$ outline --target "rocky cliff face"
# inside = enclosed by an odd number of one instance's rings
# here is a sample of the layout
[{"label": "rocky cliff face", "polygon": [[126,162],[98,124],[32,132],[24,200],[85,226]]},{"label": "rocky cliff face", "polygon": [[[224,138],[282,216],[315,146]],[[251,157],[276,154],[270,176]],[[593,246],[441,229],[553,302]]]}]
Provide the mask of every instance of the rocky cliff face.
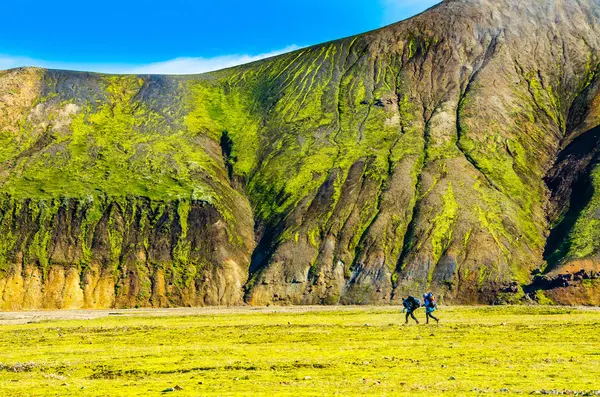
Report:
[{"label": "rocky cliff face", "polygon": [[4,72],[0,79],[3,109],[1,142],[0,249],[0,309],[34,308],[121,307],[185,305],[225,305],[242,303],[244,285],[248,277],[248,265],[254,245],[253,216],[248,199],[230,183],[216,131],[198,121],[205,109],[188,105],[189,98],[182,99],[183,83],[159,77],[139,78],[24,69]]},{"label": "rocky cliff face", "polygon": [[151,306],[222,304],[357,304],[398,302],[402,295],[432,289],[447,303],[517,302],[526,297],[563,303],[597,303],[596,271],[600,273],[598,142],[600,138],[600,0],[519,1],[448,0],[413,19],[369,33],[305,49],[260,62],[200,76],[114,76],[33,69],[12,70],[0,73],[0,304],[1,308]]}]

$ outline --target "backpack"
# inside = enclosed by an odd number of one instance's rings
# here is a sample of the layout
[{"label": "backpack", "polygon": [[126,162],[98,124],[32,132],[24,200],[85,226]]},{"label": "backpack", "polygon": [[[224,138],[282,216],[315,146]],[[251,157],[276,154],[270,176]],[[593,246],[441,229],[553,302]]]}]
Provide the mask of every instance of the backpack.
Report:
[{"label": "backpack", "polygon": [[413,304],[414,302],[414,308],[415,310],[421,307],[422,305],[421,300],[420,300],[417,298],[415,298]]},{"label": "backpack", "polygon": [[428,295],[429,305],[431,307],[436,307],[437,305],[437,303],[435,295],[433,293],[429,293]]},{"label": "backpack", "polygon": [[409,296],[409,297],[403,300],[403,305],[407,310],[412,311],[413,311],[421,307],[421,301],[415,297]]}]

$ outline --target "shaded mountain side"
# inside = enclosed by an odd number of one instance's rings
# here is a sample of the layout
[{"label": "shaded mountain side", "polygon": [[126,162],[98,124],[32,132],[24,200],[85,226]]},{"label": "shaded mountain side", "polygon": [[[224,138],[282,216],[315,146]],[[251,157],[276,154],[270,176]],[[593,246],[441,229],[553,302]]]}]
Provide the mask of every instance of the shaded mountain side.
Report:
[{"label": "shaded mountain side", "polygon": [[547,181],[552,193],[550,214],[554,214],[554,224],[546,245],[545,256],[547,264],[544,274],[537,275],[526,290],[534,292],[544,300],[562,304],[583,305],[600,305],[600,126],[600,83],[597,69],[587,87],[571,108],[569,116],[572,125],[576,126],[573,133],[563,142],[564,149],[559,153],[555,165],[547,176]]},{"label": "shaded mountain side", "polygon": [[[0,72],[0,230],[1,303],[3,307],[58,307],[155,306],[241,303],[243,295],[249,304],[381,304],[399,301],[403,295],[431,289],[446,303],[518,302],[526,291],[534,297],[538,289],[530,273],[549,262],[547,280],[558,270],[598,261],[597,216],[597,128],[600,123],[600,0],[521,1],[454,0],[445,2],[412,19],[372,32],[320,45],[243,66],[199,76],[115,76],[34,69]],[[582,281],[561,295],[596,296]],[[543,295],[561,302],[559,294]]]}]

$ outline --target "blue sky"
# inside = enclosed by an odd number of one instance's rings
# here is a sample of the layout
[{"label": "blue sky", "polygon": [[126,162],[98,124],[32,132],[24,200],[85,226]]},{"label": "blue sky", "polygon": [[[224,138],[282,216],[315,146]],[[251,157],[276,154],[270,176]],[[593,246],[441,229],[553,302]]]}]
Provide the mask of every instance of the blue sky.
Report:
[{"label": "blue sky", "polygon": [[435,4],[440,0],[220,0],[174,0],[164,1],[142,0],[44,0],[19,0],[6,2],[2,7],[3,18],[0,24],[0,69],[22,66],[30,66],[121,73],[200,73],[251,61],[299,48],[371,30],[412,16]]}]

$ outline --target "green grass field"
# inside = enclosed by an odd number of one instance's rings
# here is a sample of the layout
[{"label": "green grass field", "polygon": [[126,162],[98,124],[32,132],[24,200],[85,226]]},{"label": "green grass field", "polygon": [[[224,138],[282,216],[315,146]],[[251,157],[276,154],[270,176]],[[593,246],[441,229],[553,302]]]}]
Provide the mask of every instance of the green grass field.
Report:
[{"label": "green grass field", "polygon": [[[558,390],[593,392],[600,389],[600,310],[536,307],[461,307],[443,308],[436,313],[443,319],[439,325],[402,326],[404,319],[398,308],[381,308],[344,308],[289,311],[269,310],[202,311],[158,317],[132,311],[90,320],[64,320],[0,326],[0,396],[161,396],[164,390],[177,386],[182,389],[164,393],[171,396],[239,396],[244,395],[321,396],[325,395],[422,396],[506,395]],[[423,320],[424,312],[420,309],[417,316]]]}]

